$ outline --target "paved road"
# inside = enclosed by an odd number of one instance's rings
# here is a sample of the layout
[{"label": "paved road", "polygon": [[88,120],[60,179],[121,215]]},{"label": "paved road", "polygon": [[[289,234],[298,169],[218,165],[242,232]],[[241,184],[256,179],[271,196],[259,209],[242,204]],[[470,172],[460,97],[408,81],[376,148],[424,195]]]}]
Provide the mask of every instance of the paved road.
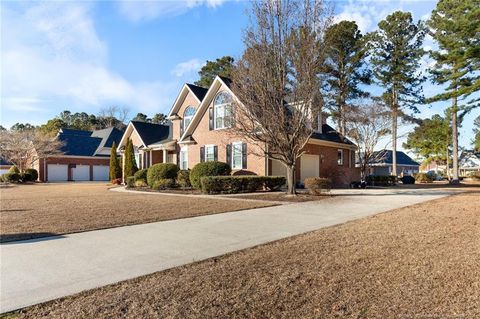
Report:
[{"label": "paved road", "polygon": [[257,245],[375,214],[389,210],[449,195],[451,190],[358,190],[337,192],[347,196],[334,197],[318,202],[311,202],[257,209],[177,220],[108,229],[39,239],[0,244],[0,312],[5,312],[72,294],[85,290],[109,284]]}]

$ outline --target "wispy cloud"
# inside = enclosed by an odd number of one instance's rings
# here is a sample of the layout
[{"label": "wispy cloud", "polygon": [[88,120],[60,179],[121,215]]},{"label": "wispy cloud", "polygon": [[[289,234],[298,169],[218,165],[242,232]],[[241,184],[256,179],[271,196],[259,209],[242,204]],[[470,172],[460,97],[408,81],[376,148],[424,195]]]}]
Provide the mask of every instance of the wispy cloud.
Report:
[{"label": "wispy cloud", "polygon": [[150,21],[159,18],[177,16],[182,14],[193,8],[204,5],[211,8],[215,8],[222,5],[226,0],[151,0],[143,1],[145,0],[136,1],[132,0],[118,1],[118,10],[126,19],[132,22]]},{"label": "wispy cloud", "polygon": [[177,64],[171,73],[177,77],[181,77],[189,73],[194,72],[198,72],[200,68],[204,65],[204,62],[202,62],[198,59],[196,58],[188,61]]}]

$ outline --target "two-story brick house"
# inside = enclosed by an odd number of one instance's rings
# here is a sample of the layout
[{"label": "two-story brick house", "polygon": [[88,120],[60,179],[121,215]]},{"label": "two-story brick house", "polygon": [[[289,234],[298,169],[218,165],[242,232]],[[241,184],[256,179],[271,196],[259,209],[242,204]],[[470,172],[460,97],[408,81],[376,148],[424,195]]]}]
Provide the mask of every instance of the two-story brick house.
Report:
[{"label": "two-story brick house", "polygon": [[[231,102],[235,97],[230,88],[230,80],[217,76],[208,90],[191,84],[185,84],[174,103],[168,115],[171,122],[170,134],[162,140],[156,141],[155,145],[146,145],[134,141],[135,148],[141,157],[150,158],[155,151],[162,150],[164,156],[157,161],[141,162],[139,167],[145,167],[158,162],[170,162],[177,163],[181,169],[192,169],[198,162],[217,160],[230,164],[233,174],[253,173],[259,175],[285,175],[286,171],[281,163],[263,156],[257,146],[244,138],[236,134],[230,126]],[[321,123],[320,130],[314,133],[305,148],[305,153],[296,165],[296,177],[299,182],[308,177],[317,176],[324,176],[331,177],[335,185],[348,185],[351,181],[359,179],[358,171],[355,167],[355,156],[356,146],[325,123]],[[127,137],[135,135],[134,124],[128,127],[120,146],[120,150]],[[152,129],[161,129],[166,126],[152,124]]]}]

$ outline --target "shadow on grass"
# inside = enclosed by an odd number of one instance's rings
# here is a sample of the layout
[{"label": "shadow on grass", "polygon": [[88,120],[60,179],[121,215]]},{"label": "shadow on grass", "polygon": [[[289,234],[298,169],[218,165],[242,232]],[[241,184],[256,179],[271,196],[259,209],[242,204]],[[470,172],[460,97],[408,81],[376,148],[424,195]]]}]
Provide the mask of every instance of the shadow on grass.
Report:
[{"label": "shadow on grass", "polygon": [[24,244],[44,241],[55,240],[64,238],[65,236],[60,235],[55,233],[45,232],[39,232],[37,233],[25,233],[3,234],[0,235],[0,244],[5,245],[20,244]]}]

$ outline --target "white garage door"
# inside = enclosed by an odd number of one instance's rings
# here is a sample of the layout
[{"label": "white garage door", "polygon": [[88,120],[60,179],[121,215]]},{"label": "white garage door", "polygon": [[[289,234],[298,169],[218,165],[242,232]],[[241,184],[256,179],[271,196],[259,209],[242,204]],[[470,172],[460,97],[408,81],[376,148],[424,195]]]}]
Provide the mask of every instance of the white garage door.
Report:
[{"label": "white garage door", "polygon": [[48,181],[52,182],[57,181],[67,181],[68,179],[68,165],[48,164],[47,168],[48,172],[47,179],[48,177]]},{"label": "white garage door", "polygon": [[96,181],[108,181],[109,179],[109,166],[105,166],[95,165],[93,167],[93,180]]},{"label": "white garage door", "polygon": [[90,166],[88,165],[76,165],[76,167],[72,168],[72,179],[75,181],[89,181],[90,179]]},{"label": "white garage door", "polygon": [[301,160],[301,180],[304,182],[305,178],[312,177],[318,177],[319,175],[319,156],[317,155],[302,155]]},{"label": "white garage door", "polygon": [[8,173],[9,169],[0,169],[0,175],[2,175],[6,173]]}]

